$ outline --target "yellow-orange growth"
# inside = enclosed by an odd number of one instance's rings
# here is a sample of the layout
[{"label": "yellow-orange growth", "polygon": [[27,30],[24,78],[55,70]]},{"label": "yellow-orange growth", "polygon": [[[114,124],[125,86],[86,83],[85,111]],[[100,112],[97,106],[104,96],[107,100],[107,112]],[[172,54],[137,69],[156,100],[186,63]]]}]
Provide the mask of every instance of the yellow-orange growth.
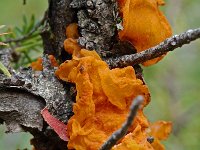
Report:
[{"label": "yellow-orange growth", "polygon": [[[31,66],[33,70],[38,71],[42,71],[43,70],[42,61],[43,61],[41,57],[39,57],[36,61],[31,63]],[[54,56],[53,55],[49,55],[48,57],[51,63],[51,66],[56,67],[58,67],[59,66]]]},{"label": "yellow-orange growth", "polygon": [[[123,30],[119,31],[119,36],[120,40],[127,40],[131,42],[138,52],[140,52],[156,45],[163,41],[172,35],[171,27],[165,17],[159,9],[159,5],[164,5],[164,1],[162,0],[118,0],[123,21]],[[161,56],[161,57],[150,60],[142,64],[146,66],[154,64],[163,58],[163,56]]]},{"label": "yellow-orange growth", "polygon": [[55,74],[61,79],[67,82],[75,83],[77,91],[76,102],[73,107],[74,114],[70,119],[67,125],[67,133],[69,137],[68,147],[69,149],[84,150],[97,150],[107,139],[113,132],[120,128],[123,123],[126,119],[129,112],[129,108],[132,101],[137,95],[143,95],[145,100],[142,107],[138,112],[133,124],[130,129],[128,134],[112,149],[114,150],[120,150],[125,149],[130,150],[134,149],[143,150],[149,149],[150,150],[158,150],[155,146],[161,145],[158,138],[157,144],[153,145],[147,141],[147,137],[152,134],[146,130],[151,128],[147,119],[143,113],[143,109],[150,101],[148,88],[142,81],[136,78],[134,69],[130,66],[120,69],[118,68],[110,70],[107,64],[103,61],[101,59],[95,51],[90,51],[83,49],[77,47],[76,40],[67,39],[65,42],[66,51],[73,54],[72,60],[68,60],[61,64]]}]

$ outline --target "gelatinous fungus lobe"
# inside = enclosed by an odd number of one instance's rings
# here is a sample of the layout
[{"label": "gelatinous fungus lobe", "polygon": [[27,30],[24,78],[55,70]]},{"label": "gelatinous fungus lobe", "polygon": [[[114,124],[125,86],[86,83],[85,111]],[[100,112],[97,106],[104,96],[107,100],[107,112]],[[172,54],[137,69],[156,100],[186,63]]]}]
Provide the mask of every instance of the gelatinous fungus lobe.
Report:
[{"label": "gelatinous fungus lobe", "polygon": [[[160,10],[159,9],[159,5],[164,5],[164,1],[162,0],[118,0],[120,11],[123,21],[123,30],[119,31],[119,38],[122,40],[127,40],[131,42],[134,46],[136,48],[137,52],[140,52],[156,45],[163,41],[167,38],[171,36],[172,33],[171,28],[167,20]],[[154,64],[163,58],[163,56],[161,56],[161,57],[150,60],[142,64],[146,66]]]},{"label": "gelatinous fungus lobe", "polygon": [[[33,70],[38,71],[42,71],[43,70],[43,66],[42,65],[43,60],[40,56],[36,61],[31,63],[31,66]],[[48,57],[51,63],[51,66],[56,67],[58,67],[59,66],[54,56],[53,55],[49,55]]]},{"label": "gelatinous fungus lobe", "polygon": [[[143,106],[147,105],[149,101],[149,92],[147,86],[143,84],[142,80],[136,79],[134,70],[131,66],[121,69],[117,68],[112,70],[110,70],[107,64],[103,61],[100,58],[94,51],[89,51],[82,49],[80,52],[79,57],[73,57],[74,59],[67,61],[60,65],[59,69],[56,71],[56,75],[62,80],[75,83],[77,91],[76,102],[73,107],[74,114],[69,121],[67,127],[69,138],[68,148],[74,149],[99,149],[105,140],[116,130],[120,128],[122,124],[126,119],[132,99],[138,95],[143,95],[145,99]],[[135,122],[131,128],[134,129],[138,125],[141,127],[143,132],[146,127],[148,127],[148,122],[143,113],[142,110],[139,110],[138,114],[134,122]]]}]

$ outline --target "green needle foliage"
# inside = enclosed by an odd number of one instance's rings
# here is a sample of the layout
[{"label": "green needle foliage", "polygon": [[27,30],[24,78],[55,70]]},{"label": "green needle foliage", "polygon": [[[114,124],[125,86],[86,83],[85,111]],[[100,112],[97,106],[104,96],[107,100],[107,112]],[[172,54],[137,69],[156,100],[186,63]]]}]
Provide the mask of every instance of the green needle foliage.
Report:
[{"label": "green needle foliage", "polygon": [[42,41],[40,35],[40,29],[39,22],[36,22],[35,17],[33,14],[30,19],[26,19],[28,18],[24,15],[22,19],[23,20],[23,24],[21,28],[19,27],[9,28],[5,31],[7,32],[11,33],[10,34],[0,37],[0,41],[2,41],[7,44],[12,48],[14,56],[15,55],[16,56],[12,64],[15,69],[19,68],[21,66],[26,66],[30,65],[31,62],[36,60],[36,58],[42,55]]},{"label": "green needle foliage", "polygon": [[7,68],[3,65],[1,61],[0,62],[0,71],[2,71],[6,76],[11,77],[11,75]]}]

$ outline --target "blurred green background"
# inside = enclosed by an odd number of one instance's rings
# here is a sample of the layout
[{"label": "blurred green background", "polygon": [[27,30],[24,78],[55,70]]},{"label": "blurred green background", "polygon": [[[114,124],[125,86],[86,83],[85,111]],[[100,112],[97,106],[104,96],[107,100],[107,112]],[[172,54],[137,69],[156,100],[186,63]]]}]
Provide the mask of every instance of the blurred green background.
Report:
[{"label": "blurred green background", "polygon": [[[160,62],[153,66],[143,68],[146,82],[151,92],[151,103],[146,107],[145,112],[150,121],[164,120],[173,122],[173,131],[168,140],[164,142],[167,150],[200,150],[200,142],[198,141],[200,138],[200,75],[200,40],[199,40],[170,53]],[[165,13],[173,29],[175,35],[192,28],[200,28],[200,0],[166,0],[166,6],[161,8]],[[23,5],[23,0],[0,0],[0,24],[4,24],[7,26],[22,26],[22,16],[25,15],[29,18],[33,13],[37,20],[41,19],[47,7],[47,1],[43,0],[26,0],[26,5]],[[31,135],[27,133],[13,134],[5,134],[5,126],[0,125],[0,150],[6,149],[7,150],[22,149],[26,148],[31,149],[29,142]]]}]

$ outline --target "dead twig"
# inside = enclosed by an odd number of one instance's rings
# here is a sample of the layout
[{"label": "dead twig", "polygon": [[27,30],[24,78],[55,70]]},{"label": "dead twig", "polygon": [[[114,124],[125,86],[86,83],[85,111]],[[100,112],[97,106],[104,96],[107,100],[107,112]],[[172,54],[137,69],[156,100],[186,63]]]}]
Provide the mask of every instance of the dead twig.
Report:
[{"label": "dead twig", "polygon": [[115,58],[110,58],[106,60],[106,61],[111,68],[119,67],[123,67],[132,65],[139,64],[151,59],[156,58],[163,55],[170,51],[172,51],[179,47],[184,46],[182,45],[188,44],[193,41],[199,38],[200,38],[200,28],[196,28],[198,29],[189,30],[179,35],[175,35],[167,39],[158,45],[154,47],[148,49],[139,53],[129,55],[125,55]]},{"label": "dead twig", "polygon": [[130,108],[130,112],[127,118],[127,119],[124,123],[121,128],[114,132],[102,146],[100,149],[101,150],[110,150],[119,140],[125,136],[127,132],[129,127],[131,126],[134,119],[136,115],[137,111],[139,107],[143,101],[143,97],[141,96],[137,96],[133,101]]}]

